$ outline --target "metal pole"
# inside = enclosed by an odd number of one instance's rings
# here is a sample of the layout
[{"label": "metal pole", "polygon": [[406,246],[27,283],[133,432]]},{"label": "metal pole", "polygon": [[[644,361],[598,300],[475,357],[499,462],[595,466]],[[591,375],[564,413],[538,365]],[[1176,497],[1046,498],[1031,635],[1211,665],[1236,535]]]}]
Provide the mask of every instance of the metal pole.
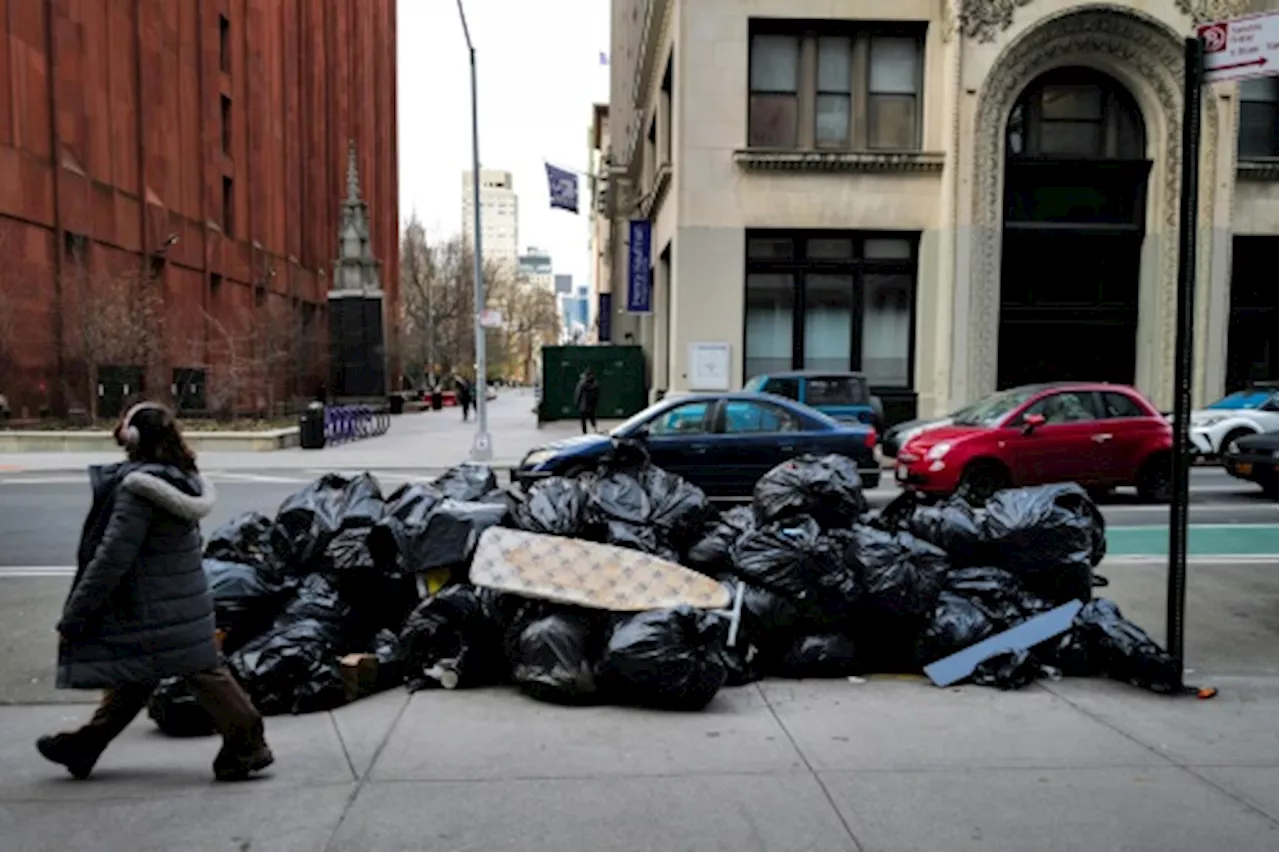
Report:
[{"label": "metal pole", "polygon": [[490,461],[493,455],[491,440],[488,430],[487,409],[487,362],[485,332],[482,323],[482,316],[485,306],[485,294],[482,253],[478,103],[476,52],[470,36],[462,0],[456,1],[469,54],[473,140],[472,154],[473,238],[475,368],[475,400],[477,416],[477,430],[473,440],[471,458],[475,461]]},{"label": "metal pole", "polygon": [[1203,43],[1198,37],[1185,40],[1184,95],[1181,147],[1181,179],[1174,378],[1172,494],[1170,509],[1166,639],[1169,653],[1182,664],[1184,658],[1184,626],[1186,599],[1187,546],[1189,480],[1188,428],[1191,408],[1191,395],[1198,197],[1203,59]]}]

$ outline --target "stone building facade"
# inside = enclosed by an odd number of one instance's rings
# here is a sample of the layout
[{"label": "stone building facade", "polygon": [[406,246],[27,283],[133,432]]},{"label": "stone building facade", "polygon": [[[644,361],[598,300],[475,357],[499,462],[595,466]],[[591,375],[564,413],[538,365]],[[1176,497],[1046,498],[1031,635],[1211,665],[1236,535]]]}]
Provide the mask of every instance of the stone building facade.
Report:
[{"label": "stone building facade", "polygon": [[[1133,383],[1159,405],[1169,406],[1172,393],[1184,39],[1198,23],[1275,8],[1247,0],[1151,0],[1124,4],[1022,0],[614,0],[611,105],[612,288],[626,289],[628,220],[652,220],[653,313],[614,316],[614,340],[629,332],[649,350],[654,391],[690,391],[690,343],[730,343],[734,378],[782,368],[863,369],[896,417],[943,413],[1000,387],[1031,381],[1088,378]],[[1202,402],[1246,381],[1276,378],[1278,223],[1275,77],[1247,84],[1216,84],[1204,89],[1195,322],[1195,397]]]},{"label": "stone building facade", "polygon": [[[369,205],[373,255],[382,263],[389,325],[398,306],[398,188],[396,138],[396,3],[392,0],[14,0],[0,4],[0,387],[16,415],[94,406],[107,415],[129,394],[174,395],[185,408],[213,407],[215,397],[240,408],[311,391],[326,375],[326,295],[332,287],[350,144],[354,143],[364,199]],[[242,382],[246,358],[262,360],[268,347],[290,363],[270,364],[280,380],[266,388]],[[141,319],[103,294],[118,292],[149,306]],[[144,358],[117,339],[142,332],[151,339]],[[286,324],[298,337],[286,353],[270,336]],[[111,310],[120,321],[100,321]]]}]

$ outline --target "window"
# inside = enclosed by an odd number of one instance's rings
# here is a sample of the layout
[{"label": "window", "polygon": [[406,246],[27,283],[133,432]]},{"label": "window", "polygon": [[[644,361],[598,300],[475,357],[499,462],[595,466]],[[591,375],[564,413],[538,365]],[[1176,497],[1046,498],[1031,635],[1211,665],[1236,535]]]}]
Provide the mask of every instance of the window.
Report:
[{"label": "window", "polygon": [[1238,154],[1240,158],[1276,158],[1280,150],[1280,121],[1278,117],[1278,89],[1280,78],[1273,76],[1242,81],[1240,85],[1240,93],[1238,143]]},{"label": "window", "polygon": [[232,151],[232,132],[231,123],[232,119],[231,104],[231,99],[225,95],[220,95],[221,138],[222,150],[224,154],[230,155]]},{"label": "window", "polygon": [[792,414],[776,406],[738,400],[731,400],[724,406],[724,434],[761,434],[800,431],[800,421]]},{"label": "window", "polygon": [[225,175],[222,179],[222,228],[225,236],[234,236],[234,214],[235,210],[234,187],[233,179]]},{"label": "window", "polygon": [[1104,417],[1109,419],[1122,418],[1143,418],[1151,416],[1147,411],[1130,397],[1122,393],[1105,392],[1101,394]]},{"label": "window", "polygon": [[1088,394],[1079,392],[1063,392],[1050,395],[1034,403],[1024,412],[1023,417],[1036,414],[1044,416],[1046,424],[1062,424],[1095,420],[1095,417]]},{"label": "window", "polygon": [[653,436],[667,436],[706,433],[706,422],[709,406],[708,402],[695,402],[678,406],[660,415],[649,424],[649,433]]},{"label": "window", "polygon": [[1068,67],[1048,72],[1035,80],[1023,93],[1011,112],[1007,127],[1007,148],[1010,155],[1016,157],[1119,159],[1142,159],[1146,156],[1145,131],[1140,110],[1128,91],[1113,78],[1088,68]]},{"label": "window", "polygon": [[748,146],[762,148],[840,150],[918,150],[920,141],[923,65],[923,29],[910,27],[851,27],[830,23],[792,23],[781,29],[753,31],[750,43]]},{"label": "window", "polygon": [[89,241],[87,236],[69,231],[64,231],[63,246],[64,257],[71,265],[82,265],[87,264],[88,258]]},{"label": "window", "polygon": [[223,283],[223,275],[216,273],[211,273],[209,281],[210,291],[211,298],[216,300],[222,291]]},{"label": "window", "polygon": [[809,378],[806,383],[806,404],[811,406],[828,405],[866,405],[869,401],[869,396],[861,380],[855,377]]},{"label": "window", "polygon": [[747,377],[802,369],[821,372],[862,371],[873,387],[909,389],[912,385],[916,267],[916,237],[886,234],[864,235],[847,232],[797,232],[757,231],[748,233],[746,270],[744,366]]},{"label": "window", "polygon": [[799,380],[795,378],[769,378],[762,387],[761,392],[775,395],[798,401],[800,396]]},{"label": "window", "polygon": [[669,57],[661,88],[660,107],[661,141],[660,162],[667,164],[672,163],[673,125],[673,58]]},{"label": "window", "polygon": [[225,15],[219,15],[219,62],[221,71],[225,73],[231,73],[230,21]]}]

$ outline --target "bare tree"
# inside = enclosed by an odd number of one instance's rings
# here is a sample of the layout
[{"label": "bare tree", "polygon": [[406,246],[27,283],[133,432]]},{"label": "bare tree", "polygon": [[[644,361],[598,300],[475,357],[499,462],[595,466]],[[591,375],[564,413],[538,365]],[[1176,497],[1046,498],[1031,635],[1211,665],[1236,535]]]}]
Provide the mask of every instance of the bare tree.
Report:
[{"label": "bare tree", "polygon": [[556,341],[560,335],[561,321],[556,294],[534,284],[524,277],[517,277],[503,283],[494,296],[503,316],[504,330],[510,359],[507,372],[524,381],[531,381],[534,355],[542,346]]},{"label": "bare tree", "polygon": [[260,291],[256,296],[257,306],[252,309],[240,309],[221,319],[205,313],[211,332],[208,355],[213,367],[207,394],[209,408],[219,416],[230,418],[240,411],[251,410],[255,413],[271,416],[280,413],[285,398],[301,396],[306,381],[314,377],[314,329],[307,328],[302,306],[297,300]]},{"label": "bare tree", "polygon": [[[93,420],[98,418],[99,390],[104,368],[114,366],[140,369],[145,377],[160,363],[164,341],[164,306],[159,284],[147,269],[123,269],[98,273],[90,269],[84,251],[75,251],[64,269],[62,293],[64,302],[64,339],[84,383],[84,406]],[[69,388],[71,399],[79,395]]]}]

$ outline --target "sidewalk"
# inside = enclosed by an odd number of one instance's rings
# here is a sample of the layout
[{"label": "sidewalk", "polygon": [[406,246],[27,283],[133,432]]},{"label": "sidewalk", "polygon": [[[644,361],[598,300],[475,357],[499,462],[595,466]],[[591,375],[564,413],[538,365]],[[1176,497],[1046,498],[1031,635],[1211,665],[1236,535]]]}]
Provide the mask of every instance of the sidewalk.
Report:
[{"label": "sidewalk", "polygon": [[[234,471],[239,470],[352,469],[441,470],[469,459],[476,428],[475,418],[463,423],[459,409],[449,408],[438,412],[428,411],[393,416],[388,434],[312,451],[292,449],[269,452],[202,452],[199,463],[206,470]],[[577,421],[557,421],[538,428],[533,410],[535,400],[531,390],[515,389],[501,392],[496,400],[489,403],[488,413],[495,467],[509,467],[518,463],[532,448],[581,433]],[[89,465],[119,462],[119,453],[0,453],[0,472],[51,472],[80,471]],[[600,421],[600,431],[608,431],[621,421]]]}]

